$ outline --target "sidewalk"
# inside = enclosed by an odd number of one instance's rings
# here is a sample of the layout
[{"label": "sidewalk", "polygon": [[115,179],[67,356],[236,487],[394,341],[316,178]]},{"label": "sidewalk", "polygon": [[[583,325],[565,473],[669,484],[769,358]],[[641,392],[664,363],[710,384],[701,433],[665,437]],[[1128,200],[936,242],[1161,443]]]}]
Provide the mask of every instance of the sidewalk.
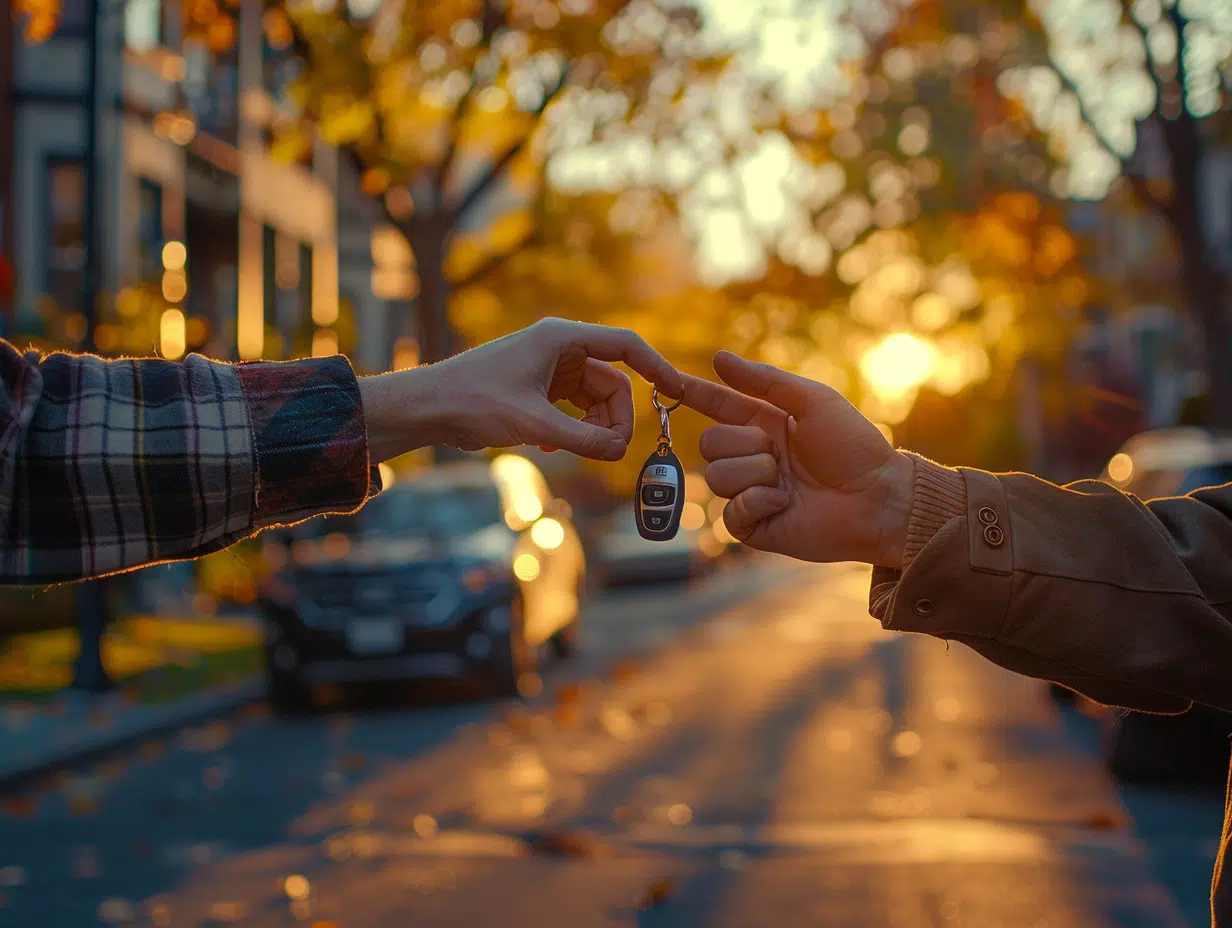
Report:
[{"label": "sidewalk", "polygon": [[118,687],[107,694],[86,694],[67,689],[78,647],[75,631],[66,629],[15,636],[0,646],[0,790],[14,787],[43,772],[84,760],[123,744],[231,710],[261,696],[260,628],[248,617],[209,619],[136,617],[118,622],[104,639],[104,663]]}]

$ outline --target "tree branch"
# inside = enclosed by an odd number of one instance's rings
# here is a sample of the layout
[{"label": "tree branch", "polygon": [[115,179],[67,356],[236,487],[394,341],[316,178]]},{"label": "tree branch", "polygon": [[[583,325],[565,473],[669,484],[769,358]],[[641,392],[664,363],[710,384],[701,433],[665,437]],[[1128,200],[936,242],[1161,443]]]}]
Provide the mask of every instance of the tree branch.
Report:
[{"label": "tree branch", "polygon": [[1054,70],[1064,86],[1074,97],[1077,102],[1080,117],[1097,143],[1120,163],[1123,175],[1136,195],[1145,206],[1159,212],[1166,217],[1171,217],[1172,205],[1158,196],[1149,186],[1145,178],[1130,172],[1128,159],[1119,152],[1104,133],[1098,128],[1077,85],[1069,75],[1059,68],[1054,66]]},{"label": "tree branch", "polygon": [[534,231],[525,238],[507,250],[487,256],[480,265],[470,272],[463,279],[450,281],[450,286],[456,289],[460,289],[475,284],[504,263],[516,253],[535,241],[537,237]]},{"label": "tree branch", "polygon": [[[449,136],[446,151],[437,166],[434,175],[435,188],[438,194],[438,208],[443,208],[445,184],[456,157],[458,137],[462,120],[479,83],[479,76],[477,68],[472,68],[468,87],[458,102],[451,116]],[[481,24],[481,35],[476,47],[491,51],[491,43],[496,31],[505,24],[505,13],[494,0],[484,0]]]},{"label": "tree branch", "polygon": [[[533,133],[533,129],[512,145],[488,166],[485,171],[451,211],[454,217],[460,217],[488,190],[503,171],[525,147]],[[554,87],[547,91],[539,105],[531,114],[535,116],[541,115],[566,84],[569,76],[569,67],[567,63],[562,68],[561,74]]]}]

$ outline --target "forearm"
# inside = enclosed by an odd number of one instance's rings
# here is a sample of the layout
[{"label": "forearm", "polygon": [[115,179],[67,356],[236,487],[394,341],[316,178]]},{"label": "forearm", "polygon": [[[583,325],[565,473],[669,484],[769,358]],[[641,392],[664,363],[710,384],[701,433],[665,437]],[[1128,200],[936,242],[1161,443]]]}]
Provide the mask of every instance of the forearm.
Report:
[{"label": "forearm", "polygon": [[1190,498],[1155,501],[1148,505],[1093,480],[1062,488],[1023,474],[993,475],[966,469],[955,471],[925,462],[918,465],[903,571],[875,570],[870,609],[886,626],[961,641],[1015,671],[1064,683],[1102,702],[1155,711],[1181,711],[1191,699],[1232,709],[1232,678],[1225,671],[1232,659],[1232,578],[1227,563],[1232,550],[1229,489],[1203,491]]},{"label": "forearm", "polygon": [[191,355],[183,364],[154,359],[109,361],[87,355],[24,356],[0,342],[0,532],[0,583],[40,584],[101,575],[159,561],[187,558],[222,548],[267,526],[360,506],[370,491],[363,409],[354,377],[344,358],[285,364],[228,365]]},{"label": "forearm", "polygon": [[430,365],[403,371],[359,378],[358,385],[367,428],[369,454],[373,465],[417,449],[442,442],[448,427],[445,392],[441,389],[439,365]]}]

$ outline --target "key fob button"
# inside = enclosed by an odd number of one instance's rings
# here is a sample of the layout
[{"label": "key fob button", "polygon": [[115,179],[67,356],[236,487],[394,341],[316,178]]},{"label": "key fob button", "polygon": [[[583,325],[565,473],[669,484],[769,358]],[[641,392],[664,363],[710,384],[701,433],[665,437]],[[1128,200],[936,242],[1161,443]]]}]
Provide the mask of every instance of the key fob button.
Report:
[{"label": "key fob button", "polygon": [[644,512],[644,521],[648,529],[655,531],[662,531],[666,529],[670,522],[671,513],[670,510],[665,512],[658,512],[648,511]]},{"label": "key fob button", "polygon": [[669,506],[673,504],[675,499],[675,486],[670,486],[650,484],[642,487],[642,501],[645,506]]}]

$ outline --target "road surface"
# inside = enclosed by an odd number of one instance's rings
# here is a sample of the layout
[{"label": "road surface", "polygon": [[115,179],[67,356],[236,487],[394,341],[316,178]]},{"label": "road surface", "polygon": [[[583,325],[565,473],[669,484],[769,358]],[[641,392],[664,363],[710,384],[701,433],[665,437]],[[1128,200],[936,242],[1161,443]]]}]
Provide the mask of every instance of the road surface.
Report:
[{"label": "road surface", "polygon": [[[981,928],[1198,928],[1203,899],[1178,900],[1079,730],[1062,722],[1042,685],[1000,672],[960,646],[884,632],[867,614],[867,569],[851,565],[800,567],[754,560],[693,584],[617,591],[598,600],[586,614],[583,658],[544,672],[542,693],[524,703],[430,699],[352,704],[289,721],[257,709],[129,751],[89,770],[64,773],[35,798],[9,797],[0,820],[0,925],[18,928],[80,928],[100,924],[346,928],[533,926],[537,928],[827,926],[977,926]],[[1182,835],[1186,853],[1218,832],[1218,822],[1203,820],[1210,833]]]}]

